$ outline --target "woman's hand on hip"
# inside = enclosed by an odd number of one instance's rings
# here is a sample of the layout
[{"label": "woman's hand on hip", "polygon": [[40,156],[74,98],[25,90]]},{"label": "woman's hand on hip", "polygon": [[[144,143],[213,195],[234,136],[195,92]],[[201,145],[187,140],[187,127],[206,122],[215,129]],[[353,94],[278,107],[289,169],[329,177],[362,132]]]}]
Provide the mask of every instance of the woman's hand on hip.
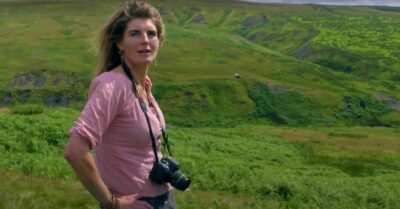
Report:
[{"label": "woman's hand on hip", "polygon": [[138,196],[136,195],[129,195],[127,196],[123,196],[119,198],[118,199],[120,204],[120,208],[123,209],[153,209],[153,207],[151,205],[144,201],[138,200]]}]

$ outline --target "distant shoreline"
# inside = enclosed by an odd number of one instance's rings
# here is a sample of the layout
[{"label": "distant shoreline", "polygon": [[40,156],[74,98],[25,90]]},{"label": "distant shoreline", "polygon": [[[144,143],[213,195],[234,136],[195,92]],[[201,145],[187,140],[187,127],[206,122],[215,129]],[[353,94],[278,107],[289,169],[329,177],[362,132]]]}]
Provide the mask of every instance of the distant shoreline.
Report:
[{"label": "distant shoreline", "polygon": [[374,6],[382,7],[380,6],[387,7],[400,7],[400,1],[378,1],[358,0],[353,0],[331,1],[327,0],[329,1],[303,0],[238,0],[242,2],[257,3],[266,3],[287,4],[312,4],[323,5],[344,6],[369,6],[376,7]]}]

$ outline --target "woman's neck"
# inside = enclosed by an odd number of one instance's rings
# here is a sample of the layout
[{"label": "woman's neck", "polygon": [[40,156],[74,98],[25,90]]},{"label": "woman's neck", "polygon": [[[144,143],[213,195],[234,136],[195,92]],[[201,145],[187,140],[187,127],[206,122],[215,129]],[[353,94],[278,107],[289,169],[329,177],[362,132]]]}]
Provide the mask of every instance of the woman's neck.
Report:
[{"label": "woman's neck", "polygon": [[145,84],[148,68],[148,66],[147,65],[143,66],[133,65],[129,63],[126,63],[129,68],[130,69],[133,76],[137,83],[141,85],[144,89],[145,86]]}]

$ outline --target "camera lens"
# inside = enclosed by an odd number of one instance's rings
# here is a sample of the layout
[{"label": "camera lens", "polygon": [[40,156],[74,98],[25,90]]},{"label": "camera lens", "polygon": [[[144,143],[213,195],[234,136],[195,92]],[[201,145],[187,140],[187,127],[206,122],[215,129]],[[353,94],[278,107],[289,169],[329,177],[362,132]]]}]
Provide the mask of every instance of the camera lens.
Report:
[{"label": "camera lens", "polygon": [[190,180],[189,178],[180,172],[178,171],[174,172],[171,177],[171,182],[170,182],[172,186],[173,186],[177,189],[182,191],[186,190],[189,186],[191,181]]},{"label": "camera lens", "polygon": [[151,171],[150,172],[149,178],[154,182],[161,185],[162,184],[166,182],[168,177],[169,169],[168,165],[159,162],[155,162]]}]

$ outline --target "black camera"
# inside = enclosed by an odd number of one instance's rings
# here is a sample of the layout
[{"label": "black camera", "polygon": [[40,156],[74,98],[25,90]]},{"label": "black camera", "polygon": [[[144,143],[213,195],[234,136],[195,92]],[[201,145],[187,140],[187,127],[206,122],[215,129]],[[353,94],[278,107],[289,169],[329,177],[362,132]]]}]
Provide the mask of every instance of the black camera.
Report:
[{"label": "black camera", "polygon": [[183,191],[187,189],[190,184],[190,179],[182,173],[178,171],[180,166],[179,163],[172,158],[168,156],[169,157],[164,157],[160,160],[162,161],[155,162],[149,176],[150,180],[160,185],[165,183],[168,182],[174,187],[179,190]]}]

